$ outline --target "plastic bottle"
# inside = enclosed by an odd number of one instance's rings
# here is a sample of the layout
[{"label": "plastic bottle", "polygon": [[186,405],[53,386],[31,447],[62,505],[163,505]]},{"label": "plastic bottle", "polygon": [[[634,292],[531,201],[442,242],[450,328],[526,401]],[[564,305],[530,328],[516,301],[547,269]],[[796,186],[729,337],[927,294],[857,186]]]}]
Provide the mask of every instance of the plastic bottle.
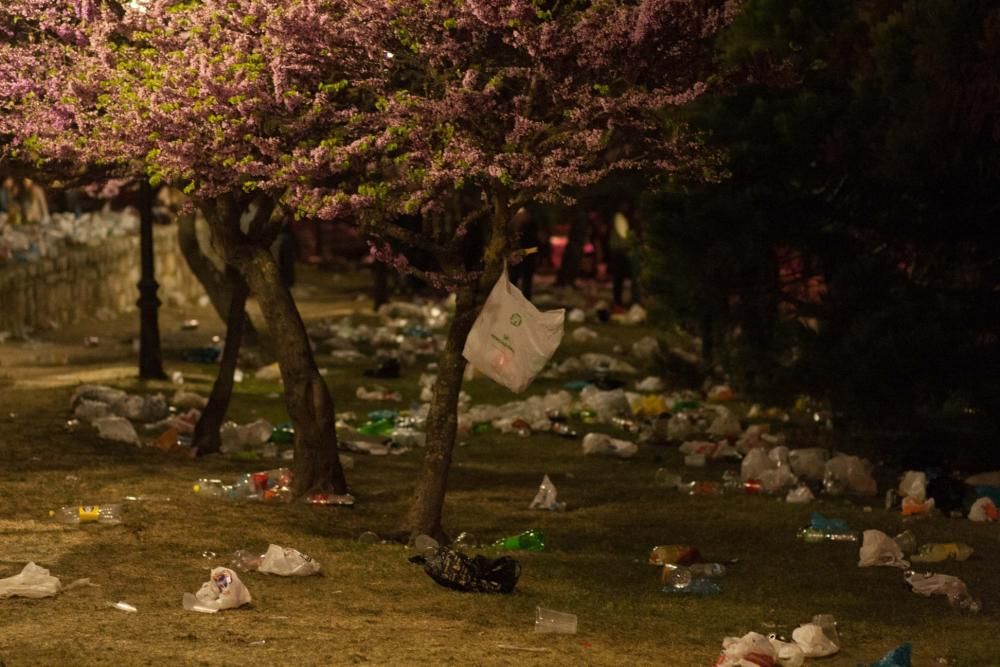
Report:
[{"label": "plastic bottle", "polygon": [[578,433],[563,422],[553,422],[551,428],[551,433],[567,438],[574,438],[578,437]]},{"label": "plastic bottle", "polygon": [[230,564],[233,569],[237,569],[243,571],[256,571],[260,566],[263,556],[258,552],[245,549],[235,551]]},{"label": "plastic bottle", "polygon": [[896,536],[894,540],[904,555],[912,554],[916,550],[917,544],[917,539],[914,533],[910,530],[905,530]]},{"label": "plastic bottle", "polygon": [[423,447],[426,443],[426,434],[413,428],[407,427],[400,427],[394,429],[391,433],[391,439],[394,444],[403,447],[412,447],[410,446]]},{"label": "plastic bottle", "polygon": [[676,583],[664,586],[662,592],[670,594],[705,595],[716,595],[721,593],[721,589],[717,582],[710,579],[692,579],[685,584],[681,578]]},{"label": "plastic bottle", "polygon": [[216,479],[207,479],[203,478],[198,480],[193,486],[193,491],[201,495],[210,496],[229,496],[229,487],[220,480]]},{"label": "plastic bottle", "polygon": [[954,594],[948,595],[948,600],[951,607],[963,612],[974,614],[981,612],[981,602],[972,597],[968,590]]},{"label": "plastic bottle", "polygon": [[457,548],[478,548],[479,545],[477,540],[473,534],[466,532],[462,532],[454,539],[453,545]]},{"label": "plastic bottle", "polygon": [[285,422],[280,424],[275,425],[270,436],[270,441],[279,444],[288,444],[293,442],[295,433],[293,425],[289,422]]},{"label": "plastic bottle", "polygon": [[694,481],[678,485],[678,489],[685,492],[689,495],[708,496],[717,496],[722,494],[722,486],[720,482],[710,481]]},{"label": "plastic bottle", "polygon": [[827,541],[850,542],[857,542],[858,538],[857,534],[853,533],[828,532],[814,527],[809,527],[799,531],[798,537],[807,543],[818,543]]},{"label": "plastic bottle", "polygon": [[49,511],[51,516],[61,523],[75,525],[83,523],[96,523],[112,525],[121,523],[121,504],[105,504],[103,505],[81,506],[66,506],[54,511]]},{"label": "plastic bottle", "polygon": [[673,585],[681,584],[685,585],[695,579],[718,578],[725,576],[726,569],[722,563],[695,563],[687,566],[671,564],[664,565],[661,580],[664,584]]},{"label": "plastic bottle", "polygon": [[377,420],[370,420],[359,427],[358,430],[362,434],[382,437],[389,436],[393,430],[395,426],[394,420],[382,419]]},{"label": "plastic bottle", "polygon": [[695,578],[717,578],[724,577],[726,573],[725,565],[721,563],[696,563],[687,567]]},{"label": "plastic bottle", "polygon": [[658,486],[672,488],[676,488],[682,483],[682,479],[680,475],[664,468],[659,468],[656,472],[655,477],[655,481]]},{"label": "plastic bottle", "polygon": [[973,548],[967,544],[961,543],[928,543],[920,546],[919,550],[910,558],[914,562],[939,562],[950,559],[961,561],[967,560],[973,554]]},{"label": "plastic bottle", "polygon": [[531,529],[518,535],[500,539],[494,543],[493,547],[509,550],[542,551],[545,546],[545,538],[543,533],[535,529]]}]

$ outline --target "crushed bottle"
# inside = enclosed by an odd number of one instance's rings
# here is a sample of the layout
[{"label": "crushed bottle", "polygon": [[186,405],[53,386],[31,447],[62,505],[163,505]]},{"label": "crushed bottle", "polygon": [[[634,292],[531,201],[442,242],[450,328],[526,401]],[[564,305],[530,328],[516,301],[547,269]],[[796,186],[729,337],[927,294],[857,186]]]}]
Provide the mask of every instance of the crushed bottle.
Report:
[{"label": "crushed bottle", "polygon": [[949,560],[965,561],[971,556],[974,550],[971,546],[963,543],[927,543],[920,546],[917,552],[912,555],[911,559],[913,562],[930,563],[934,563]]},{"label": "crushed bottle", "polygon": [[96,523],[108,525],[121,524],[121,504],[103,504],[99,505],[65,506],[48,513],[62,524],[77,525],[84,523]]},{"label": "crushed bottle", "polygon": [[721,593],[721,588],[718,583],[711,579],[703,578],[690,579],[682,575],[670,580],[670,583],[662,588],[662,592],[670,594],[699,595],[716,595]]}]

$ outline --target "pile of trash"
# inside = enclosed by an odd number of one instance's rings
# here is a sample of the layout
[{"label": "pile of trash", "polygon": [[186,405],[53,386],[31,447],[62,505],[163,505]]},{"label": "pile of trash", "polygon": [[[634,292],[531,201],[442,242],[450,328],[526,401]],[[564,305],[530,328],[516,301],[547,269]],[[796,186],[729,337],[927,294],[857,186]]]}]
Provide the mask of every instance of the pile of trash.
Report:
[{"label": "pile of trash", "polygon": [[[191,446],[191,438],[207,399],[193,392],[178,389],[169,401],[162,393],[143,395],[130,394],[122,390],[102,385],[81,385],[75,391],[70,401],[71,417],[66,424],[67,429],[75,429],[81,421],[91,424],[102,439],[140,446],[144,444],[171,453],[193,457],[196,453]],[[145,431],[159,431],[158,436],[144,443],[133,422],[142,423]]]},{"label": "pile of trash", "polygon": [[382,321],[381,325],[355,324],[352,317],[325,320],[310,326],[307,332],[314,347],[320,354],[328,355],[334,364],[349,365],[375,359],[376,365],[365,375],[374,378],[399,378],[402,365],[412,365],[422,358],[436,357],[443,345],[443,334],[454,307],[453,298],[439,303],[390,302],[381,306],[377,312]]},{"label": "pile of trash", "polygon": [[764,667],[801,667],[807,658],[820,658],[836,654],[840,649],[840,642],[834,618],[828,614],[815,615],[811,622],[801,624],[792,632],[790,640],[781,638],[774,634],[768,636],[755,632],[750,632],[740,637],[726,637],[723,641],[723,650],[714,667],[742,667],[749,665]]},{"label": "pile of trash", "polygon": [[6,214],[0,212],[0,265],[9,261],[24,263],[58,255],[62,247],[76,245],[97,245],[109,238],[136,234],[139,222],[138,217],[132,210],[116,211],[106,208],[100,212],[86,213],[78,217],[66,212],[53,213],[47,222],[15,225],[8,223]]},{"label": "pile of trash", "polygon": [[[288,468],[278,468],[246,474],[230,484],[226,484],[222,480],[205,478],[197,480],[193,485],[193,491],[197,494],[208,497],[220,498],[233,501],[248,501],[274,503],[287,503],[293,500],[292,482],[293,472]],[[333,505],[350,506],[354,504],[354,498],[349,494],[315,493],[302,498],[305,503],[315,505]]]}]

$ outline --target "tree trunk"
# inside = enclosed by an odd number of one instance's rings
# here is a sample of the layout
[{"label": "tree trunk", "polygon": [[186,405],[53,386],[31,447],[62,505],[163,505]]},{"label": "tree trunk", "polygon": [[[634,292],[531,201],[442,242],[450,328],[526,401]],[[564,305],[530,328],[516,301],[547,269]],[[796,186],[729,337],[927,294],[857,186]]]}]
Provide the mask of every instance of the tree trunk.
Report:
[{"label": "tree trunk", "polygon": [[[481,309],[483,301],[502,271],[508,247],[507,229],[510,213],[506,197],[502,191],[493,196],[494,210],[482,256],[483,261],[482,274],[478,280],[457,290],[455,316],[450,326],[445,347],[438,359],[438,372],[426,425],[426,451],[423,468],[418,474],[414,496],[402,526],[397,534],[411,541],[420,534],[430,535],[439,541],[449,541],[442,525],[443,508],[448,476],[456,438],[458,401],[466,362],[462,354],[469,333]],[[453,273],[461,268],[468,269],[463,259],[445,258],[441,265]]]},{"label": "tree trunk", "polygon": [[241,231],[241,218],[252,202],[242,194],[235,194],[215,200],[203,202],[201,206],[226,262],[241,273],[259,304],[275,346],[284,388],[287,411],[295,429],[294,490],[296,496],[330,492],[346,495],[348,489],[339,458],[334,405],[327,386],[318,370],[306,331],[289,289],[281,282],[277,263],[269,249],[273,234],[261,233],[260,228],[267,228],[275,203],[257,196],[257,212],[250,224],[250,236]]},{"label": "tree trunk", "polygon": [[561,286],[574,286],[578,276],[585,246],[590,232],[590,223],[585,211],[581,210],[574,217],[571,223],[566,246],[563,253],[560,267],[557,276],[556,285]]},{"label": "tree trunk", "polygon": [[457,430],[457,408],[466,362],[462,354],[466,339],[479,312],[474,286],[458,291],[455,318],[450,326],[445,347],[438,359],[438,370],[426,425],[426,450],[423,467],[417,479],[415,494],[401,531],[407,540],[421,534],[429,535],[442,542],[447,542],[441,523],[444,500]]},{"label": "tree trunk", "polygon": [[[197,235],[196,218],[194,214],[178,216],[177,222],[179,247],[190,269],[204,289],[214,309],[220,318],[227,323],[232,321],[230,315],[230,305],[236,288],[227,275],[217,269],[215,264],[202,252]],[[243,330],[243,341],[249,346],[257,345],[257,331],[248,315],[244,315]]]},{"label": "tree trunk", "polygon": [[245,306],[249,290],[247,283],[235,270],[229,269],[226,276],[230,284],[234,286],[229,303],[226,337],[218,373],[206,406],[195,428],[192,444],[200,456],[220,451],[221,445],[220,429],[224,421],[232,394],[234,383],[234,375],[237,365],[245,324],[248,320],[245,311]]},{"label": "tree trunk", "polygon": [[290,292],[281,282],[276,261],[266,248],[253,247],[248,258],[237,264],[246,279],[260,306],[275,344],[284,387],[287,410],[295,428],[294,484],[296,496],[320,491],[347,494],[347,485],[339,459],[334,405],[327,386],[317,367],[305,328]]}]

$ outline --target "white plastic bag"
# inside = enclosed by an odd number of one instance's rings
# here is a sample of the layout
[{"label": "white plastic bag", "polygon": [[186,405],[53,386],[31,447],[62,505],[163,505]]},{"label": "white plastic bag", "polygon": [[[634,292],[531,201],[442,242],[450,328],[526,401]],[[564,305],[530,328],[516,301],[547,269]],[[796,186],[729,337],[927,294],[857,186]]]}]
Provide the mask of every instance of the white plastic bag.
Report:
[{"label": "white plastic bag", "polygon": [[991,498],[987,497],[981,497],[974,502],[971,507],[968,516],[971,521],[978,522],[990,522],[994,521],[997,514],[997,509]]},{"label": "white plastic bag", "polygon": [[789,491],[784,500],[788,503],[807,503],[812,501],[815,499],[814,495],[808,486],[804,485],[801,485]]},{"label": "white plastic bag", "polygon": [[55,596],[61,589],[61,583],[58,578],[49,574],[49,570],[37,565],[33,562],[28,562],[19,574],[0,580],[0,599],[15,597],[42,598]]},{"label": "white plastic bag", "polygon": [[726,408],[718,408],[717,415],[709,427],[708,434],[718,436],[735,436],[742,433],[742,428],[738,418]]},{"label": "white plastic bag", "polygon": [[595,455],[614,456],[620,458],[632,458],[638,451],[638,444],[622,440],[612,438],[606,435],[597,433],[590,433],[585,435],[582,442],[583,452],[586,455]]},{"label": "white plastic bag", "polygon": [[307,576],[319,573],[321,569],[319,562],[295,549],[283,547],[271,543],[262,558],[258,570],[259,572],[284,576]]},{"label": "white plastic bag", "polygon": [[528,509],[541,509],[553,511],[564,511],[566,506],[566,502],[559,502],[557,499],[557,489],[546,473],[543,479],[536,494]]},{"label": "white plastic bag", "polygon": [[769,640],[775,652],[776,663],[782,667],[801,667],[804,663],[806,657],[801,647],[797,644],[793,642],[785,642],[771,637]]},{"label": "white plastic bag", "polygon": [[898,490],[901,497],[908,497],[917,502],[923,502],[926,498],[926,489],[928,480],[926,474],[922,472],[910,470],[905,472],[901,479]]},{"label": "white plastic bag", "polygon": [[527,300],[516,286],[510,283],[505,265],[504,270],[485,303],[468,336],[462,355],[480,372],[517,393],[523,391],[542,370],[561,343],[564,327],[565,309],[542,312]]},{"label": "white plastic bag", "polygon": [[751,632],[739,638],[733,637],[726,637],[723,641],[723,653],[719,660],[715,663],[715,667],[744,667],[750,665],[773,665],[777,657],[775,649],[767,637],[755,632]]},{"label": "white plastic bag", "polygon": [[788,451],[788,457],[792,470],[795,474],[808,480],[819,481],[823,479],[829,454],[828,450],[821,448],[803,448]]},{"label": "white plastic bag", "polygon": [[665,384],[661,378],[654,376],[648,376],[642,380],[636,383],[635,387],[637,391],[644,392],[662,392],[665,388]]},{"label": "white plastic bag", "polygon": [[608,421],[620,413],[629,414],[631,409],[626,394],[623,389],[603,390],[588,384],[580,393],[580,401],[583,407],[593,410],[600,421]]},{"label": "white plastic bag", "polygon": [[840,454],[826,462],[824,480],[829,480],[836,486],[843,486],[846,491],[865,496],[874,496],[877,492],[877,483],[871,475],[871,465],[867,460],[854,456]]},{"label": "white plastic bag", "polygon": [[631,349],[632,355],[639,360],[646,362],[654,360],[660,353],[660,346],[658,341],[655,337],[647,336],[634,343]]},{"label": "white plastic bag", "polygon": [[827,637],[820,625],[808,623],[801,625],[793,631],[792,638],[802,651],[805,657],[812,658],[823,657],[835,654],[839,651],[839,646],[831,639]]},{"label": "white plastic bag", "polygon": [[252,601],[251,595],[234,571],[228,568],[219,567],[212,569],[209,581],[204,583],[196,594],[185,593],[183,597],[183,605],[186,610],[204,613],[215,613],[221,610],[239,607]]},{"label": "white plastic bag", "polygon": [[909,563],[902,558],[903,554],[897,542],[883,532],[871,529],[863,532],[863,542],[859,552],[859,567],[886,566],[905,568],[909,567]]},{"label": "white plastic bag", "polygon": [[765,471],[776,469],[776,465],[773,460],[769,458],[766,451],[760,448],[750,450],[743,459],[741,465],[741,480],[746,481],[753,479],[758,480]]},{"label": "white plastic bag", "polygon": [[134,427],[129,420],[122,417],[105,417],[94,420],[93,424],[97,429],[99,438],[103,439],[127,443],[136,445],[140,444],[138,435]]}]

